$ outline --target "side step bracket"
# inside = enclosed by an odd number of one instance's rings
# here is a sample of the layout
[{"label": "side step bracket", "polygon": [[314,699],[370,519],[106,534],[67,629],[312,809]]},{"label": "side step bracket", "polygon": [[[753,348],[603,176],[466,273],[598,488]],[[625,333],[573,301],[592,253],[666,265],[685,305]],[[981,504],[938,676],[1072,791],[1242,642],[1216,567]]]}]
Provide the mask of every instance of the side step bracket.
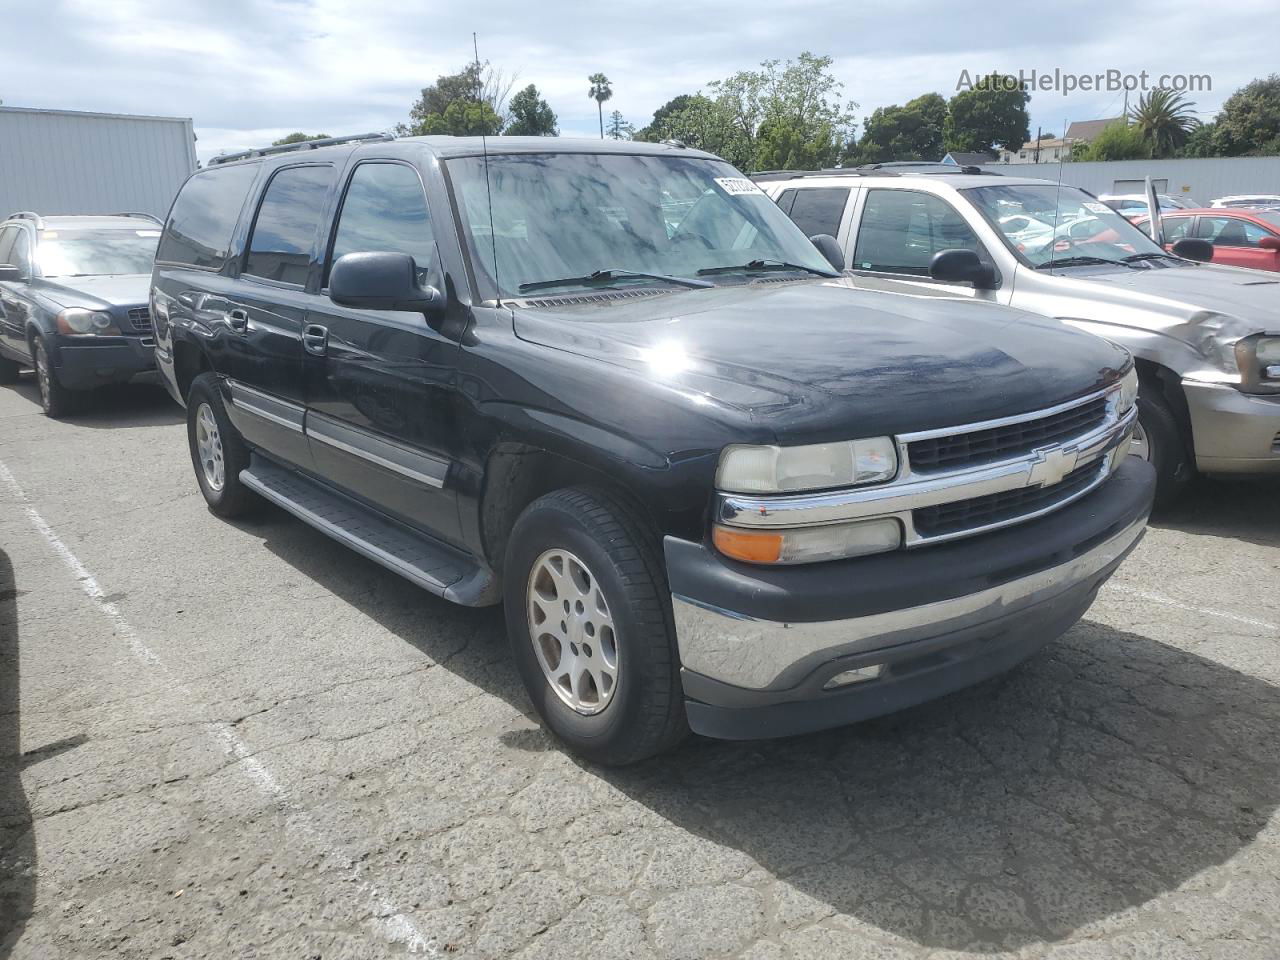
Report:
[{"label": "side step bracket", "polygon": [[249,489],[348,547],[427,590],[450,601],[469,606],[482,606],[496,603],[501,599],[494,572],[460,551],[395,522],[376,511],[325,487],[321,484],[254,454],[249,467],[240,472],[240,479]]}]

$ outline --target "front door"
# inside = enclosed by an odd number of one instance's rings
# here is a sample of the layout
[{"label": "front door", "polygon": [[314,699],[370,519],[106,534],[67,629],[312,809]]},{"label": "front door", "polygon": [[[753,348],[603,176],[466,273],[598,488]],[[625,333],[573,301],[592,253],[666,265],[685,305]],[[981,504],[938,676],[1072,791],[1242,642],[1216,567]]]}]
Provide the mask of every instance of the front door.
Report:
[{"label": "front door", "polygon": [[253,220],[240,273],[224,295],[220,293],[206,297],[200,307],[208,314],[219,317],[210,350],[215,368],[225,375],[231,398],[228,414],[246,439],[277,458],[308,467],[311,455],[304,435],[303,330],[308,300],[305,290],[317,248],[320,225],[334,176],[332,165],[292,165],[275,171],[269,180]]},{"label": "front door", "polygon": [[1276,240],[1276,234],[1252,221],[1228,215],[1213,216],[1202,214],[1199,218],[1196,229],[1196,237],[1210,240],[1214,247],[1213,263],[1275,271],[1280,269],[1280,251],[1260,246],[1262,239],[1269,236]]},{"label": "front door", "polygon": [[432,222],[420,177],[412,165],[391,160],[366,160],[352,169],[335,223],[320,296],[314,297],[306,319],[305,357],[307,413],[306,428],[315,467],[325,479],[353,495],[446,541],[460,542],[457,499],[450,468],[457,450],[454,383],[458,344],[431,327],[420,312],[355,310],[334,304],[327,296],[327,279],[332,263],[348,252],[397,252],[413,256],[421,283],[441,286]]},{"label": "front door", "polygon": [[[12,358],[27,358],[30,354],[25,337],[25,328],[29,313],[27,290],[29,286],[29,281],[0,281],[0,340],[6,353]],[[12,224],[0,231],[0,263],[21,268],[29,279],[32,273],[30,249],[30,236],[27,229],[16,224]]]}]

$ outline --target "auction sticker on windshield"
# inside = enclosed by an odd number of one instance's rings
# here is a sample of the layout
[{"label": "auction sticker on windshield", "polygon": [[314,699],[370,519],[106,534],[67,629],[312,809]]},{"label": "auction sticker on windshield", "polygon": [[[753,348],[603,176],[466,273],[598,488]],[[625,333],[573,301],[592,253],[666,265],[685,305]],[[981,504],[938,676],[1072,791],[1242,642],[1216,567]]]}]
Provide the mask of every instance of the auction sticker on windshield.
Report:
[{"label": "auction sticker on windshield", "polygon": [[1083,206],[1088,210],[1094,213],[1101,214],[1111,212],[1111,208],[1108,207],[1103,203],[1095,201],[1084,201]]},{"label": "auction sticker on windshield", "polygon": [[746,178],[735,178],[719,177],[713,179],[729,196],[748,195],[756,195],[765,196],[764,192],[753,182]]}]

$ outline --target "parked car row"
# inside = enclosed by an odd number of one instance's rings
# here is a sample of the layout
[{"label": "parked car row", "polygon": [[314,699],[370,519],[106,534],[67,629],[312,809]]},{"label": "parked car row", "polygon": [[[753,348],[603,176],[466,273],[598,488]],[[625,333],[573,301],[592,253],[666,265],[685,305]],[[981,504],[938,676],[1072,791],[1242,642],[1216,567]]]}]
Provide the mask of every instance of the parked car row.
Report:
[{"label": "parked car row", "polygon": [[[782,736],[872,717],[949,692],[1009,668],[1070,627],[1142,536],[1158,483],[1168,498],[1194,469],[1275,470],[1280,426],[1280,337],[1248,297],[1261,274],[1199,264],[1167,252],[1092,196],[1017,178],[862,171],[748,178],[720,159],[682,145],[570,140],[372,137],[253,151],[210,164],[183,185],[160,236],[148,292],[158,372],[187,415],[187,439],[197,483],[212,512],[233,517],[264,499],[435,594],[463,605],[503,604],[515,662],[535,707],[552,730],[585,758],[618,765],[663,752],[690,730],[726,739]],[[1057,225],[1047,242],[1027,243],[1025,217]],[[67,349],[118,329],[77,329],[68,319]],[[46,284],[29,272],[6,286]]]}]

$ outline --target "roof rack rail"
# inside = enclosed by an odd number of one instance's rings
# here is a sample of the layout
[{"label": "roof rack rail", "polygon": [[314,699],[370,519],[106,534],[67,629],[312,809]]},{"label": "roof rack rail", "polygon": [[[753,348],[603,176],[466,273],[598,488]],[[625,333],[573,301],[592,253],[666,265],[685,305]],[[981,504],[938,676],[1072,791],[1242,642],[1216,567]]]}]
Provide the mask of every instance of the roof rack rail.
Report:
[{"label": "roof rack rail", "polygon": [[7,219],[25,219],[34,221],[37,229],[44,229],[44,223],[42,218],[39,214],[32,211],[18,211],[10,215]]},{"label": "roof rack rail", "polygon": [[998,172],[985,170],[976,166],[962,166],[929,162],[903,161],[884,162],[848,168],[832,168],[817,170],[785,170],[763,171],[752,174],[751,179],[758,181],[772,181],[813,177],[850,177],[873,176],[891,177],[902,176],[977,174],[999,176]]},{"label": "roof rack rail", "polygon": [[312,140],[253,149],[222,155],[212,158],[206,163],[210,166],[251,158],[289,152],[305,150],[356,142],[369,141],[387,141],[395,139],[393,135],[385,133],[367,133],[361,134]]},{"label": "roof rack rail", "polygon": [[159,225],[163,223],[159,218],[151,214],[142,212],[117,212],[107,215],[115,217],[138,218],[149,220]]}]

